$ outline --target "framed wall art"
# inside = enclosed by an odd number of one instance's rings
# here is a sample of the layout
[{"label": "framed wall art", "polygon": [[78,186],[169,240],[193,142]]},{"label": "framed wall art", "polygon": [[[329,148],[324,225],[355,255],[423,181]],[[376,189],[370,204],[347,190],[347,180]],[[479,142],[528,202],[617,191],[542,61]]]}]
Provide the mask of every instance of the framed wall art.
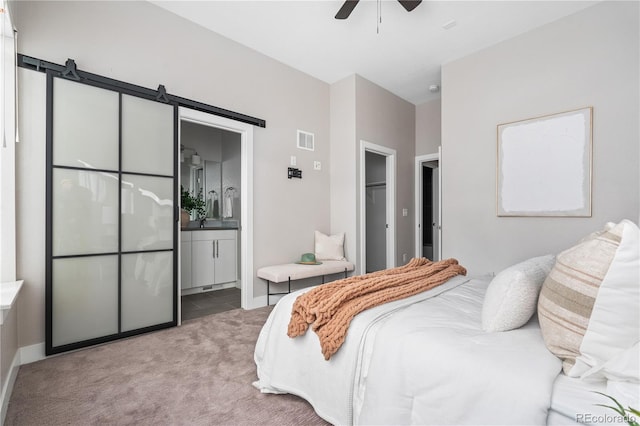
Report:
[{"label": "framed wall art", "polygon": [[580,109],[514,122],[497,125],[497,216],[514,216],[591,217],[592,147],[592,106]]}]

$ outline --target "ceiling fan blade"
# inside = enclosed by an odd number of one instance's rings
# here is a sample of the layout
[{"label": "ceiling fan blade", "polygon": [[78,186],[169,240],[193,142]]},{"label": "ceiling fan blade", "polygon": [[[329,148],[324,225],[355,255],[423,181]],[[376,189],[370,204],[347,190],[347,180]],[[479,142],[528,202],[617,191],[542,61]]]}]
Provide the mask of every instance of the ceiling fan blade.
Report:
[{"label": "ceiling fan blade", "polygon": [[422,0],[398,0],[398,1],[409,13],[413,10],[420,4]]},{"label": "ceiling fan blade", "polygon": [[346,0],[340,9],[335,16],[335,19],[344,19],[348,18],[355,7],[358,4],[359,0]]}]

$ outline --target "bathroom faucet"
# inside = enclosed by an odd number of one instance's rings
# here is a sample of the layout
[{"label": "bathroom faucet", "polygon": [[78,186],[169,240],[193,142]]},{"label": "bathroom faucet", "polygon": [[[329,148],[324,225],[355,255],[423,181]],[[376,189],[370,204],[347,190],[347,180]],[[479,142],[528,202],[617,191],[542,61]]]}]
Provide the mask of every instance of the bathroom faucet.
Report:
[{"label": "bathroom faucet", "polygon": [[200,223],[200,228],[204,228],[206,223],[206,218],[201,218]]}]

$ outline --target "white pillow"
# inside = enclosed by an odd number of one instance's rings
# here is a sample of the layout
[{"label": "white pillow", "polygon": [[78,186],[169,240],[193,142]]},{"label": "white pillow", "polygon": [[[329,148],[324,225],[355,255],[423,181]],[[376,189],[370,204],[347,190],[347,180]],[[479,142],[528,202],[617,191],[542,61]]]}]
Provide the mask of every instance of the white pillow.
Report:
[{"label": "white pillow", "polygon": [[344,242],[345,234],[343,233],[329,236],[315,230],[315,255],[317,260],[346,260],[344,256]]},{"label": "white pillow", "polygon": [[571,376],[582,376],[594,371],[600,372],[588,375],[593,378],[602,377],[618,380],[638,381],[638,377],[630,373],[625,378],[623,372],[618,372],[616,368],[604,367],[608,360],[612,360],[630,349],[640,341],[639,311],[640,307],[640,230],[637,225],[628,220],[623,220],[619,225],[623,225],[622,236],[619,246],[599,288],[587,328],[580,346],[580,355],[576,358],[575,365],[571,372]]},{"label": "white pillow", "polygon": [[529,259],[507,268],[496,275],[489,285],[483,302],[482,319],[482,326],[484,331],[491,332],[512,330],[520,327],[527,323],[536,310],[539,292],[544,281],[553,266],[555,258],[552,254]]}]

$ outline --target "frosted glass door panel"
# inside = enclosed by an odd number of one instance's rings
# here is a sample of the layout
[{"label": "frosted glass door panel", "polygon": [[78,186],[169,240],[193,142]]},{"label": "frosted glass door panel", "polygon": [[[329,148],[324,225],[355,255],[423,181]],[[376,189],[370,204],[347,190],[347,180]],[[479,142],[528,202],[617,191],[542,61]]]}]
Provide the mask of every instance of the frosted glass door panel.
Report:
[{"label": "frosted glass door panel", "polygon": [[130,96],[123,95],[122,102],[122,171],[172,176],[174,172],[174,110],[173,106]]},{"label": "frosted glass door panel", "polygon": [[52,341],[54,346],[58,346],[85,340],[116,334],[118,330],[118,263],[117,256],[96,256],[77,258],[54,259],[52,270],[52,302],[53,310]]},{"label": "frosted glass door panel", "polygon": [[111,253],[118,251],[118,205],[119,197],[118,178],[116,174],[101,172],[53,168],[52,190],[53,218],[53,256],[60,256],[82,254]]},{"label": "frosted glass door panel", "polygon": [[114,170],[118,170],[119,114],[119,93],[59,78],[54,78],[53,123],[53,165],[57,165]]},{"label": "frosted glass door panel", "polygon": [[165,178],[131,175],[122,175],[122,251],[130,251],[168,249],[173,249],[174,214],[173,189],[173,178]]},{"label": "frosted glass door panel", "polygon": [[136,97],[139,92],[133,85],[112,84],[108,78],[93,80],[79,71],[85,79],[79,82],[63,78],[55,72],[47,72],[47,125],[46,174],[47,178],[46,319],[45,352],[49,355],[175,325],[177,306],[176,249],[176,169],[177,135],[175,131],[177,106]]},{"label": "frosted glass door panel", "polygon": [[173,282],[173,252],[153,252],[149,253],[128,254],[122,256],[122,332],[173,321],[173,299],[174,295]]}]

